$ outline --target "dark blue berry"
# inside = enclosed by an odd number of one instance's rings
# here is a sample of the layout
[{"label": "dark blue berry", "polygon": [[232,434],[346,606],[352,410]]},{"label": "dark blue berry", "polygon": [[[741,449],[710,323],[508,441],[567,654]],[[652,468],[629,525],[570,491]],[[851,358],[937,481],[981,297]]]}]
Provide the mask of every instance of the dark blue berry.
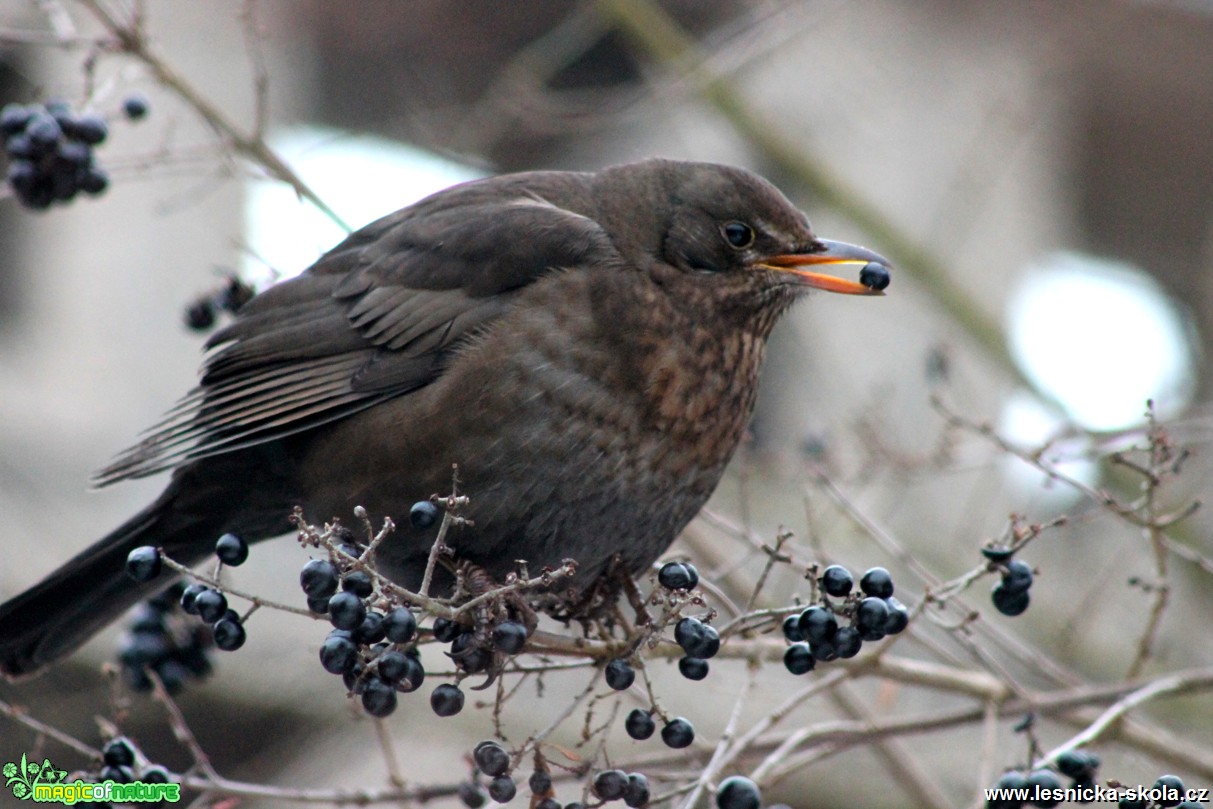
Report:
[{"label": "dark blue berry", "polygon": [[510,759],[505,749],[497,741],[487,740],[478,744],[473,752],[473,758],[478,769],[487,776],[494,777],[502,775],[509,769]]},{"label": "dark blue berry", "polygon": [[396,607],[387,614],[384,621],[384,629],[387,640],[396,643],[405,643],[410,641],[415,637],[417,626],[416,619],[412,611],[405,607]]},{"label": "dark blue berry", "polygon": [[994,587],[991,593],[992,603],[1000,613],[1012,617],[1020,615],[1028,608],[1030,601],[1030,596],[1027,590],[1016,592],[1008,591],[1002,583]]},{"label": "dark blue berry", "polygon": [[[243,646],[246,640],[246,632],[241,621],[231,615],[226,615],[213,624],[212,630],[216,647],[224,651],[234,651]],[[233,612],[228,609],[228,613]]]},{"label": "dark blue berry", "polygon": [[720,809],[761,809],[761,794],[756,784],[748,778],[741,776],[731,776],[720,783],[716,798],[716,806]]},{"label": "dark blue berry", "polygon": [[149,110],[149,105],[147,100],[142,94],[136,93],[132,93],[125,98],[122,103],[123,111],[127,118],[133,121],[142,119],[146,116]]},{"label": "dark blue berry", "polygon": [[874,567],[865,572],[860,581],[860,588],[867,595],[883,599],[893,595],[894,591],[894,585],[890,574],[884,567]]},{"label": "dark blue berry", "polygon": [[488,790],[490,797],[495,801],[499,803],[507,803],[515,797],[516,793],[516,785],[513,779],[508,775],[503,774],[492,779],[489,785]]},{"label": "dark blue berry", "polygon": [[321,663],[325,670],[333,674],[343,674],[352,670],[358,660],[358,649],[347,631],[334,631],[329,634],[321,646],[319,654]]},{"label": "dark blue berry", "polygon": [[217,540],[215,548],[216,555],[223,564],[230,566],[238,566],[247,560],[249,552],[248,544],[243,539],[232,533],[225,533]]},{"label": "dark blue berry", "polygon": [[669,747],[679,749],[687,747],[694,742],[694,727],[689,721],[681,717],[677,717],[666,724],[661,731],[662,740]]},{"label": "dark blue berry", "polygon": [[635,809],[645,806],[650,801],[651,793],[647,777],[640,773],[629,773],[623,796],[624,804]]},{"label": "dark blue berry", "polygon": [[623,796],[628,784],[628,776],[623,770],[613,769],[598,772],[592,782],[591,787],[593,794],[604,801],[620,800]]},{"label": "dark blue berry", "polygon": [[515,621],[504,621],[494,627],[492,634],[492,641],[495,648],[505,654],[512,655],[519,653],[524,648],[527,638],[526,628],[522,623]]},{"label": "dark blue berry", "polygon": [[857,655],[861,649],[863,637],[856,627],[841,627],[834,636],[832,644],[839,658],[848,659]]},{"label": "dark blue berry", "polygon": [[637,707],[629,713],[625,720],[625,730],[632,739],[639,740],[645,740],[651,737],[655,731],[656,726],[651,713]]},{"label": "dark blue berry", "polygon": [[839,565],[831,565],[824,570],[820,579],[821,585],[826,594],[838,598],[842,598],[848,595],[852,590],[854,583],[853,577],[849,570]]},{"label": "dark blue berry", "polygon": [[106,743],[102,750],[103,763],[108,766],[117,767],[130,767],[134,765],[135,759],[134,749],[129,740],[124,737],[117,737]]},{"label": "dark blue berry", "polygon": [[1012,593],[1026,592],[1033,582],[1033,574],[1031,566],[1027,563],[1019,559],[1009,562],[1003,575],[1001,586],[1006,590]]},{"label": "dark blue berry", "polygon": [[631,686],[635,680],[636,675],[634,669],[626,660],[619,657],[608,662],[605,668],[605,679],[609,687],[618,691],[625,690]]},{"label": "dark blue berry", "polygon": [[397,694],[395,688],[390,684],[378,678],[373,677],[368,679],[361,695],[361,703],[368,714],[381,718],[390,715],[397,708]]},{"label": "dark blue berry", "polygon": [[367,572],[360,570],[356,570],[347,574],[342,578],[341,586],[344,591],[353,593],[360,598],[368,598],[374,591],[374,585],[371,577]]},{"label": "dark blue berry", "polygon": [[410,524],[415,530],[424,530],[430,528],[438,522],[440,515],[440,510],[435,504],[429,501],[419,501],[410,508],[409,516]]},{"label": "dark blue berry", "polygon": [[204,622],[213,624],[223,618],[228,608],[226,597],[217,590],[208,588],[195,597],[194,604],[197,609],[197,613]]},{"label": "dark blue berry", "polygon": [[861,269],[859,276],[859,280],[861,284],[871,289],[879,291],[883,290],[888,287],[891,279],[888,268],[877,262],[870,262]]},{"label": "dark blue berry", "polygon": [[675,561],[667,563],[660,568],[658,575],[658,581],[661,586],[669,590],[690,590],[697,586],[699,579],[698,571],[694,566],[688,563]]},{"label": "dark blue berry", "polygon": [[191,615],[198,615],[198,610],[195,604],[196,597],[202,592],[208,589],[205,585],[196,582],[187,586],[182,593],[180,600],[180,604],[184,612]]},{"label": "dark blue berry", "polygon": [[352,593],[342,592],[332,596],[329,601],[329,618],[332,625],[339,629],[354,631],[362,624],[366,617],[366,609],[361,599]]},{"label": "dark blue berry", "polygon": [[674,636],[676,643],[681,646],[688,656],[709,659],[719,651],[720,645],[719,635],[713,627],[693,617],[687,617],[682,619],[676,624]]},{"label": "dark blue berry", "polygon": [[784,655],[784,665],[790,673],[797,675],[805,674],[815,667],[816,661],[808,645],[802,641],[789,646]]},{"label": "dark blue berry", "polygon": [[709,674],[709,665],[707,661],[699,658],[691,657],[687,656],[680,659],[678,665],[680,673],[686,678],[695,681],[703,680]]},{"label": "dark blue berry", "polygon": [[338,569],[329,560],[315,559],[305,564],[300,573],[300,584],[305,594],[310,598],[323,598],[333,595],[337,590],[339,582]]},{"label": "dark blue berry", "polygon": [[784,638],[793,643],[804,641],[805,638],[800,629],[799,620],[799,615],[788,615],[783,621],[781,627]]},{"label": "dark blue berry", "polygon": [[802,612],[799,618],[799,627],[802,636],[810,642],[824,642],[832,639],[838,628],[837,619],[834,613],[827,608],[820,606],[811,606]]},{"label": "dark blue berry", "polygon": [[449,717],[457,714],[463,709],[465,698],[463,692],[456,686],[452,684],[441,684],[435,688],[430,697],[431,706],[435,714],[441,717]]},{"label": "dark blue berry", "polygon": [[152,546],[142,546],[136,548],[129,553],[126,562],[126,572],[128,576],[138,582],[148,582],[158,577],[162,569],[162,563],[159,550]]}]

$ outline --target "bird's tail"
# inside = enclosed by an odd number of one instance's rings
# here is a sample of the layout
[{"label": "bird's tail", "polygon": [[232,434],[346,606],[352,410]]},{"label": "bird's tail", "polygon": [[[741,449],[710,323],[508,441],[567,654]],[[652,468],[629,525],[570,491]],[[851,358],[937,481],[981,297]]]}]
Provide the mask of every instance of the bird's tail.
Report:
[{"label": "bird's tail", "polygon": [[219,534],[217,522],[207,513],[175,508],[179,488],[172,483],[154,503],[60,567],[39,584],[0,605],[0,673],[10,680],[30,675],[75,650],[134,604],[164,588],[170,580],[165,575],[146,583],[138,583],[125,574],[125,560],[132,549],[144,545],[160,545],[173,559],[189,566],[203,559]]}]

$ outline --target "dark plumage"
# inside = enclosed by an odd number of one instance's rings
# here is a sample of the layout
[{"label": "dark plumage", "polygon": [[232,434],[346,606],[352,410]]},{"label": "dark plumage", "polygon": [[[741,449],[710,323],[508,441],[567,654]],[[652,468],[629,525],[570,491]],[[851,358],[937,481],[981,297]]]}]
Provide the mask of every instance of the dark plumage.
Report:
[{"label": "dark plumage", "polygon": [[[715,165],[654,160],[587,173],[538,172],[498,177],[450,188],[358,230],[300,276],[274,286],[245,304],[234,323],[212,336],[200,383],[146,438],[99,474],[101,484],[173,469],[168,487],[154,503],[27,592],[0,606],[0,672],[25,675],[68,653],[152,589],[123,576],[124,557],[136,546],[153,543],[186,564],[203,559],[224,531],[255,541],[285,533],[294,505],[316,521],[349,516],[354,505],[403,518],[412,503],[450,488],[452,464],[458,464],[474,526],[451,537],[458,556],[502,576],[524,558],[535,568],[573,557],[580,565],[574,587],[593,581],[617,552],[631,571],[641,571],[662,553],[712,493],[751,416],[766,338],[778,317],[809,287],[862,294],[879,291],[807,270],[816,264],[887,262],[865,249],[817,240],[804,216],[766,181],[744,170]],[[435,529],[419,531],[402,524],[379,554],[380,567],[406,585],[417,585]]]}]

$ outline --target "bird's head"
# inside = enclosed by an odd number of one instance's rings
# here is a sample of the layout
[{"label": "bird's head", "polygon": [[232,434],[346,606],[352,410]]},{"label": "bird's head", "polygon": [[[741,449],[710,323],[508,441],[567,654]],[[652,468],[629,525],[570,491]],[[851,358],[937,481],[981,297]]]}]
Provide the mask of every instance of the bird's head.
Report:
[{"label": "bird's head", "polygon": [[[804,214],[768,181],[746,170],[715,164],[654,160],[622,167],[620,172],[650,174],[653,182],[627,184],[649,190],[645,196],[633,195],[615,215],[629,217],[632,232],[644,228],[636,244],[646,255],[636,264],[647,267],[654,280],[693,300],[703,300],[719,312],[735,309],[773,317],[782,312],[793,300],[812,289],[855,295],[882,295],[889,282],[889,261],[864,247],[817,238]],[[833,274],[850,269],[859,280]]]}]

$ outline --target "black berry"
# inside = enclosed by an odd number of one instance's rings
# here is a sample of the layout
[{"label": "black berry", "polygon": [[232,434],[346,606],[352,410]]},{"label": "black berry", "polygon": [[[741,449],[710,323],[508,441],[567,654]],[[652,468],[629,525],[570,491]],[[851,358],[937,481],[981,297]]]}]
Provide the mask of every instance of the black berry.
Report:
[{"label": "black berry", "polygon": [[346,574],[341,581],[341,587],[343,591],[350,592],[361,598],[368,598],[374,591],[374,584],[369,574],[365,571],[357,570]]},{"label": "black berry", "polygon": [[890,274],[888,268],[877,262],[870,262],[861,269],[859,276],[860,283],[869,288],[874,290],[881,291],[888,287],[890,280]]},{"label": "black berry", "polygon": [[662,729],[661,734],[663,742],[669,747],[677,749],[684,748],[692,744],[694,740],[694,727],[689,721],[681,717],[677,717],[666,724]]},{"label": "black berry", "polygon": [[890,573],[882,567],[874,567],[865,572],[860,581],[860,588],[866,595],[884,599],[894,594],[894,585]]},{"label": "black berry", "polygon": [[149,105],[147,100],[142,94],[136,93],[132,93],[125,98],[122,103],[123,111],[127,118],[133,121],[142,119],[146,116],[149,110]]},{"label": "black berry", "polygon": [[899,600],[894,597],[890,597],[885,599],[886,606],[888,610],[888,616],[883,629],[886,635],[893,635],[898,634],[903,631],[908,626],[909,620],[909,611]]},{"label": "black berry", "polygon": [[513,779],[507,775],[500,775],[492,779],[489,785],[488,790],[490,797],[495,801],[499,803],[507,803],[515,797],[516,793],[516,785]]},{"label": "black berry", "polygon": [[808,645],[802,641],[789,646],[784,655],[784,664],[788,671],[795,675],[805,674],[815,667],[816,661]]},{"label": "black berry", "polygon": [[848,659],[856,656],[861,649],[863,637],[856,627],[842,627],[837,632],[832,641],[832,646],[836,651],[839,658]]},{"label": "black berry", "polygon": [[682,619],[676,624],[674,636],[676,643],[681,646],[688,656],[704,659],[710,659],[719,651],[720,645],[719,635],[715,628],[693,617],[687,617]]},{"label": "black berry", "polygon": [[238,566],[248,559],[249,549],[247,543],[239,537],[231,533],[224,533],[217,542],[215,550],[218,558],[223,564],[231,566]]},{"label": "black berry", "polygon": [[243,646],[246,640],[246,632],[238,616],[226,615],[213,624],[212,630],[216,647],[224,651],[234,651]]},{"label": "black berry", "polygon": [[510,761],[508,754],[500,744],[494,741],[487,740],[478,744],[473,752],[473,758],[478,769],[483,773],[491,777],[502,775],[508,770]]},{"label": "black berry", "polygon": [[535,770],[528,780],[528,786],[533,795],[546,795],[552,790],[552,779],[550,773],[545,770]]},{"label": "black berry", "polygon": [[353,633],[354,640],[359,643],[368,645],[377,643],[385,639],[385,617],[381,612],[373,611],[367,611],[362,622]]},{"label": "black berry", "polygon": [[635,671],[625,659],[617,658],[610,661],[605,668],[605,679],[609,687],[618,691],[625,690],[631,686],[635,679]]},{"label": "black berry", "polygon": [[159,550],[152,546],[141,546],[131,551],[128,555],[126,562],[126,571],[128,576],[138,582],[147,582],[153,580],[161,573],[162,563]]},{"label": "black berry", "polygon": [[852,574],[845,567],[838,565],[831,565],[824,570],[820,579],[821,585],[826,594],[838,598],[843,598],[851,592],[854,582]]},{"label": "black berry", "polygon": [[1007,590],[1002,583],[994,587],[991,593],[992,603],[999,612],[1010,617],[1018,616],[1027,610],[1030,602],[1030,596],[1028,591],[1012,592]]},{"label": "black berry", "polygon": [[341,674],[351,671],[354,667],[358,660],[358,649],[347,631],[335,630],[328,635],[320,648],[320,660],[325,670],[333,674]]},{"label": "black berry", "polygon": [[781,625],[782,632],[784,636],[788,641],[793,643],[806,640],[800,629],[799,620],[799,614],[787,616],[783,621]]},{"label": "black berry", "polygon": [[194,601],[198,616],[205,622],[213,624],[223,618],[228,608],[226,597],[221,592],[208,588],[203,592],[199,593]]},{"label": "black berry", "polygon": [[339,576],[336,567],[327,560],[315,559],[305,564],[300,573],[300,583],[304,592],[310,599],[317,598],[323,598],[333,595],[337,590],[339,582]]},{"label": "black berry", "polygon": [[430,697],[431,706],[435,714],[441,717],[449,717],[457,714],[463,709],[465,698],[463,693],[457,686],[450,684],[441,684],[435,688]]},{"label": "black berry", "polygon": [[106,743],[102,750],[103,763],[108,766],[117,767],[125,766],[130,767],[134,765],[135,759],[134,749],[128,739],[124,737],[117,737]]},{"label": "black berry", "polygon": [[524,648],[527,638],[526,628],[522,623],[515,621],[504,621],[493,628],[492,641],[495,648],[503,653],[511,655],[517,654]]},{"label": "black berry", "polygon": [[1016,559],[1008,563],[1004,572],[1001,586],[1012,593],[1026,592],[1033,582],[1033,574],[1031,566],[1024,561]]},{"label": "black berry", "polygon": [[623,797],[624,803],[629,807],[636,809],[645,805],[649,802],[651,795],[647,777],[640,773],[630,773],[628,778]]},{"label": "black berry", "polygon": [[623,797],[628,784],[628,775],[621,770],[614,769],[598,772],[592,782],[591,787],[593,794],[604,801],[610,801],[617,800]]},{"label": "black berry", "polygon": [[391,714],[397,708],[397,694],[394,686],[381,679],[372,677],[367,680],[361,695],[361,702],[364,708],[370,715],[383,718]]},{"label": "black berry", "polygon": [[197,615],[198,611],[195,602],[196,597],[202,592],[208,589],[205,585],[196,582],[186,587],[182,593],[180,600],[180,604],[184,612],[191,615]]},{"label": "black berry", "polygon": [[679,671],[685,678],[695,681],[703,680],[709,674],[709,665],[707,661],[702,659],[688,656],[680,659],[678,663]]},{"label": "black berry", "polygon": [[639,740],[645,740],[651,737],[655,731],[655,723],[650,712],[637,708],[629,713],[625,720],[625,730],[632,739]]},{"label": "black berry", "polygon": [[366,609],[361,599],[353,593],[347,592],[341,592],[334,595],[329,599],[328,612],[330,621],[335,628],[353,631],[361,626],[366,617]]},{"label": "black berry", "polygon": [[661,586],[669,590],[691,590],[697,586],[699,579],[698,571],[692,564],[681,562],[669,562],[662,566],[658,574],[658,581]]},{"label": "black berry", "polygon": [[410,524],[415,530],[424,530],[433,526],[438,520],[440,516],[440,511],[436,505],[429,501],[419,501],[410,508],[409,516]]},{"label": "black berry", "polygon": [[463,631],[461,625],[448,619],[442,618],[436,618],[433,623],[432,631],[436,640],[443,643],[449,643],[455,640]]},{"label": "black berry", "polygon": [[802,612],[799,618],[799,627],[802,636],[811,643],[831,640],[838,629],[837,619],[834,613],[825,607],[817,606],[811,606]]},{"label": "black berry", "polygon": [[384,621],[384,629],[387,640],[396,643],[407,643],[415,637],[417,626],[416,619],[412,611],[404,607],[396,607],[386,614]]},{"label": "black berry", "polygon": [[756,784],[751,780],[742,776],[731,776],[720,783],[716,798],[716,806],[720,809],[761,809],[761,794]]}]

